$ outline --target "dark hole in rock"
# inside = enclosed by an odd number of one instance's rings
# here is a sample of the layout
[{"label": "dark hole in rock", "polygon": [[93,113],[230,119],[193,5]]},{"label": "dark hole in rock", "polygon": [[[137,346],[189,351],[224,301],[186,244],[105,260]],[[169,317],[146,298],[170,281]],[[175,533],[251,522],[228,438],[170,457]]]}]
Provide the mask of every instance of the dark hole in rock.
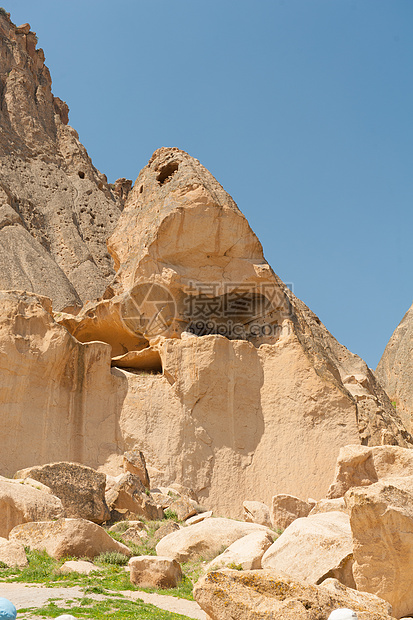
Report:
[{"label": "dark hole in rock", "polygon": [[84,179],[85,177],[85,173],[82,171],[78,171],[78,174],[81,179]]},{"label": "dark hole in rock", "polygon": [[172,161],[163,166],[160,171],[157,177],[157,180],[160,185],[162,185],[166,182],[170,180],[170,177],[177,171],[179,167],[179,163],[178,162],[174,162]]},{"label": "dark hole in rock", "polygon": [[143,191],[143,184],[140,188],[139,193],[142,193]]}]

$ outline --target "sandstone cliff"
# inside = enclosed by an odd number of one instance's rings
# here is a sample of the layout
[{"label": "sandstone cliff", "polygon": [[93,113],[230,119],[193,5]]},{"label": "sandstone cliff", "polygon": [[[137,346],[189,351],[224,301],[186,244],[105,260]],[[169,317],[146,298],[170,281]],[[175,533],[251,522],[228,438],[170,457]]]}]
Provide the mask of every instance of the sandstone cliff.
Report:
[{"label": "sandstone cliff", "polygon": [[19,289],[0,294],[0,428],[3,440],[0,473],[10,475],[19,469],[53,461],[77,461],[117,475],[124,450],[141,449],[147,458],[153,484],[180,483],[196,490],[203,504],[225,515],[240,515],[245,498],[269,503],[273,494],[288,493],[304,498],[325,496],[340,447],[347,444],[412,446],[412,439],[366,363],[338,343],[310,310],[288,290],[266,262],[260,243],[239,209],[217,180],[195,159],[177,148],[159,148],[139,175],[131,192],[127,180],[119,179],[112,192],[91,163],[74,130],[67,125],[67,107],[51,95],[49,74],[28,26],[17,28],[1,14],[2,93],[0,155],[3,198],[0,255],[3,251],[0,289]]},{"label": "sandstone cliff", "polygon": [[395,406],[407,429],[412,433],[413,427],[413,309],[413,305],[405,315],[393,334],[376,369],[376,374],[381,383]]},{"label": "sandstone cliff", "polygon": [[68,125],[68,105],[52,95],[50,74],[44,63],[43,49],[36,49],[37,37],[28,24],[17,28],[4,14],[0,14],[0,288],[31,291],[50,297],[56,310],[81,306],[83,302],[100,296],[114,275],[113,264],[106,247],[106,237],[112,232],[120,214],[120,201],[111,192],[104,177],[93,165],[75,130]]}]

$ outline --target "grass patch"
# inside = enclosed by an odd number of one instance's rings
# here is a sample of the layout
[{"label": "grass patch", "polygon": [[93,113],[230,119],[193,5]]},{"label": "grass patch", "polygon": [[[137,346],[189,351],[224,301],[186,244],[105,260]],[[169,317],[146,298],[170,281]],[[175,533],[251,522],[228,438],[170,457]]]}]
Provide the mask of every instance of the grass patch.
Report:
[{"label": "grass patch", "polygon": [[118,552],[113,551],[111,552],[107,552],[101,553],[93,562],[99,566],[104,566],[108,564],[110,565],[123,566],[127,565],[129,560],[128,556]]},{"label": "grass patch", "polygon": [[19,614],[27,613],[44,618],[55,618],[62,614],[70,614],[80,619],[107,620],[108,617],[112,620],[190,620],[187,616],[162,610],[152,605],[144,603],[140,601],[127,601],[123,599],[110,599],[102,601],[95,601],[86,597],[85,598],[74,601],[72,605],[60,606],[53,601],[41,608],[28,608],[20,610]]}]

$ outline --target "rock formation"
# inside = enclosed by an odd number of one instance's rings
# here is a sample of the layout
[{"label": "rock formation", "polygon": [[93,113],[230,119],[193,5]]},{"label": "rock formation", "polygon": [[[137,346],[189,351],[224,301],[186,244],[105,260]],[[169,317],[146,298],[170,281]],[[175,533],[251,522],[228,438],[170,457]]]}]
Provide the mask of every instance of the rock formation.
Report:
[{"label": "rock formation", "polygon": [[413,305],[408,311],[394,332],[385,350],[376,370],[376,374],[386,391],[394,405],[406,428],[411,432],[413,428],[413,309]]},{"label": "rock formation", "polygon": [[75,131],[68,126],[68,106],[51,94],[51,82],[42,51],[35,48],[36,38],[27,25],[17,29],[5,15],[0,14],[1,96],[0,174],[3,202],[0,211],[0,288],[13,290],[0,293],[0,427],[3,444],[0,472],[10,476],[20,469],[60,460],[82,463],[116,477],[123,473],[123,453],[145,454],[153,486],[175,482],[195,490],[202,505],[220,514],[241,516],[243,499],[269,504],[274,494],[324,498],[339,449],[347,444],[412,446],[412,440],[379,383],[363,361],[338,343],[309,309],[290,292],[265,261],[261,245],[238,207],[217,181],[197,160],[177,148],[158,148],[132,187],[125,178],[110,186],[92,164]]},{"label": "rock formation", "polygon": [[17,28],[2,12],[0,18],[0,262],[0,288],[23,290],[38,293],[52,299],[55,310],[80,307],[84,301],[95,299],[101,295],[114,275],[113,264],[106,247],[106,239],[113,230],[119,217],[121,205],[116,195],[111,192],[104,176],[93,165],[75,130],[68,125],[68,105],[51,93],[51,77],[44,63],[43,49],[36,49],[37,37],[28,24],[22,29]]}]

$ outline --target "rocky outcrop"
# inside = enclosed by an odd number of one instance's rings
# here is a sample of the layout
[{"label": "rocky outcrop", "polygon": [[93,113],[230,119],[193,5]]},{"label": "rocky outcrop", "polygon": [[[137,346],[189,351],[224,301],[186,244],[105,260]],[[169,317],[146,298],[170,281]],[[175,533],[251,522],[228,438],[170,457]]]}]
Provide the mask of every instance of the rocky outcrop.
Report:
[{"label": "rocky outcrop", "polygon": [[241,571],[224,569],[220,571],[211,572],[197,582],[194,588],[194,598],[211,620],[226,620],[230,618],[236,620],[265,620],[272,618],[279,620],[317,620],[328,618],[330,612],[338,608],[349,608],[356,611],[358,620],[395,620],[391,614],[391,606],[381,599],[371,594],[361,593],[346,587],[330,578],[320,586],[310,586],[279,575],[273,570]]},{"label": "rocky outcrop", "polygon": [[66,517],[82,518],[99,524],[108,520],[110,515],[105,499],[106,476],[86,466],[77,463],[59,462],[36,467],[27,468],[16,473],[15,478],[30,478],[37,480],[50,488],[55,496],[59,497],[64,507]]},{"label": "rocky outcrop", "polygon": [[286,575],[301,582],[312,584],[320,584],[328,578],[335,578],[348,587],[355,587],[352,571],[353,559],[353,547],[349,516],[341,512],[328,512],[295,520],[272,545],[266,552],[262,560],[262,567],[274,569],[277,573]]},{"label": "rocky outcrop", "polygon": [[62,460],[81,463],[96,468],[118,452],[122,453],[119,426],[121,405],[127,391],[127,381],[110,369],[110,349],[106,343],[81,344],[53,320],[50,301],[30,293],[0,292],[0,380],[1,388],[0,411],[0,429],[2,440],[2,450],[0,454],[0,472],[11,477],[17,470],[39,464],[54,462]]},{"label": "rocky outcrop", "polygon": [[14,541],[10,541],[4,538],[0,538],[0,562],[8,567],[18,567],[22,568],[28,565],[28,561],[26,555],[24,547],[21,543]]},{"label": "rocky outcrop", "polygon": [[96,524],[83,519],[59,519],[55,521],[50,521],[27,523],[15,527],[10,533],[9,538],[13,541],[19,541],[31,549],[44,550],[55,559],[71,556],[81,558],[86,557],[92,559],[104,552],[115,551],[130,557],[131,552],[127,546],[114,540],[103,528]]},{"label": "rocky outcrop", "polygon": [[350,517],[354,546],[354,562],[353,571],[357,589],[375,594],[391,604],[396,617],[413,616],[413,594],[411,586],[411,578],[413,570],[413,476],[383,479],[369,486],[350,489],[344,497],[350,512]]},{"label": "rocky outcrop", "polygon": [[112,520],[135,519],[138,517],[143,517],[150,520],[162,519],[164,514],[162,508],[156,505],[151,496],[146,494],[145,488],[138,476],[129,472],[127,472],[116,477],[107,476],[106,487],[106,501],[111,513]]},{"label": "rocky outcrop", "polygon": [[270,511],[267,505],[262,502],[252,501],[243,501],[243,515],[244,521],[248,522],[257,523],[264,526],[268,527],[272,527],[271,519],[270,515]]},{"label": "rocky outcrop", "polygon": [[391,337],[381,358],[375,372],[376,375],[386,391],[394,405],[405,426],[409,432],[413,432],[413,359],[412,355],[413,345],[413,305],[405,315]]},{"label": "rocky outcrop", "polygon": [[113,264],[106,247],[107,236],[113,231],[120,214],[120,203],[117,196],[111,192],[104,176],[93,165],[75,130],[68,125],[68,105],[51,93],[51,80],[42,49],[36,49],[37,37],[28,24],[24,31],[15,26],[3,12],[0,16],[0,87],[1,97],[0,136],[0,289],[13,289],[29,291],[50,297],[56,310],[79,308],[85,301],[100,297],[114,275]]},{"label": "rocky outcrop", "polygon": [[64,516],[64,511],[62,503],[58,498],[41,490],[36,489],[29,485],[21,484],[20,481],[10,480],[0,477],[0,537],[7,538],[11,530],[17,525],[33,521],[38,521],[56,519],[60,518]]},{"label": "rocky outcrop", "polygon": [[352,487],[368,486],[383,478],[413,476],[413,451],[394,446],[382,446],[368,447],[356,445],[348,445],[341,449],[337,460],[333,482],[330,486],[327,495],[328,499],[340,498]]},{"label": "rocky outcrop", "polygon": [[273,537],[266,532],[253,532],[244,536],[230,545],[225,551],[216,557],[206,566],[205,571],[217,570],[224,567],[235,568],[239,570],[252,570],[262,568],[261,561],[264,554],[271,546],[273,542]]}]

